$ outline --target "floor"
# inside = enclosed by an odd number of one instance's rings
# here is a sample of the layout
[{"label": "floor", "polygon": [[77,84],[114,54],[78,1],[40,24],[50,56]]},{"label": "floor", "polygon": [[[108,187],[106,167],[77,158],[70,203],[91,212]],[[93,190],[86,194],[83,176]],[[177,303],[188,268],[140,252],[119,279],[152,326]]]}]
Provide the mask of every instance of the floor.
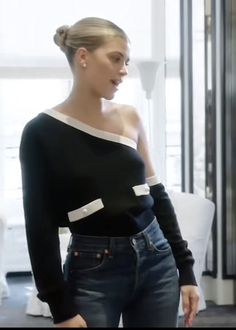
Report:
[{"label": "floor", "polygon": [[[30,316],[25,314],[27,300],[32,290],[32,277],[27,275],[22,276],[10,276],[6,278],[9,285],[10,295],[8,298],[3,299],[2,303],[0,306],[0,327],[22,327],[26,328],[33,327],[31,328],[53,327],[51,318]],[[213,303],[208,301],[206,311],[200,311],[192,327],[202,327],[209,328],[222,327],[224,328],[229,327],[236,328],[236,306],[217,306]],[[179,327],[183,327],[183,321],[181,316],[179,322]]]}]

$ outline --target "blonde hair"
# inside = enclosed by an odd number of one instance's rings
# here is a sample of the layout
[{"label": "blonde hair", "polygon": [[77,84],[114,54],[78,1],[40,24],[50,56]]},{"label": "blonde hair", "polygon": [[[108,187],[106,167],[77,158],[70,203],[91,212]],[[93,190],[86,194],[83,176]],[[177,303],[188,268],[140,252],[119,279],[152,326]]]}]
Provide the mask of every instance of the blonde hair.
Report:
[{"label": "blonde hair", "polygon": [[106,42],[109,37],[120,37],[128,41],[128,37],[122,29],[112,22],[108,20],[96,17],[87,17],[73,24],[72,26],[64,25],[58,28],[54,37],[54,41],[60,48],[65,54],[70,65],[73,65],[73,58],[75,53],[77,49],[81,47],[85,47],[89,51],[93,51],[102,46]]}]

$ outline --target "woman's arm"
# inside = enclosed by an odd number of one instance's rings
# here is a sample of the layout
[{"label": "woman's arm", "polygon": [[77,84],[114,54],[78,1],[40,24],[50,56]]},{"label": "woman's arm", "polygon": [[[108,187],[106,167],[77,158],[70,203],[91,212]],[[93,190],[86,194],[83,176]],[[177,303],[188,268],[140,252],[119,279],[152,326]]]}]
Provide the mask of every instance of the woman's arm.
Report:
[{"label": "woman's arm", "polygon": [[63,321],[72,317],[77,314],[70,295],[63,278],[59,243],[58,228],[55,217],[55,212],[51,189],[49,169],[39,136],[37,133],[37,126],[34,120],[26,125],[22,134],[20,146],[20,157],[22,177],[23,201],[28,249],[33,273],[37,289],[39,293],[38,296],[42,301],[46,301],[49,305],[55,323]]},{"label": "woman's arm", "polygon": [[173,252],[180,275],[180,285],[188,284],[192,284],[196,285],[196,281],[193,272],[192,268],[194,261],[191,251],[187,247],[187,242],[183,240],[178,223],[174,208],[168,195],[163,184],[158,180],[156,175],[154,169],[149,150],[145,132],[141,121],[140,119],[139,129],[138,150],[144,160],[146,167],[146,180],[150,187],[150,192],[154,200],[153,210],[164,234],[168,240],[172,248]]},{"label": "woman's arm", "polygon": [[179,280],[181,288],[182,304],[185,320],[185,326],[192,326],[192,323],[198,311],[199,299],[200,296],[193,270],[194,259],[191,252],[188,248],[187,241],[184,240],[181,234],[174,208],[163,184],[157,179],[149,152],[148,145],[144,129],[140,119],[139,131],[138,150],[146,165],[146,180],[150,187],[150,192],[154,201],[153,210],[159,224],[165,236],[168,240],[172,249],[173,253],[179,273]]}]

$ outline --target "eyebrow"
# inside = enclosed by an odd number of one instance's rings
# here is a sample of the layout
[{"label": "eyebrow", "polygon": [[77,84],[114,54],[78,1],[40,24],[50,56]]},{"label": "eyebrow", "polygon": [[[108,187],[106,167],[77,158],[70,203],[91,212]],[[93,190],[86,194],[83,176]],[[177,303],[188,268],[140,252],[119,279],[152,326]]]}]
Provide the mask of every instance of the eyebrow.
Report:
[{"label": "eyebrow", "polygon": [[[124,54],[119,51],[111,51],[111,55],[113,53],[119,54],[121,57],[125,58]],[[130,62],[130,58],[128,57],[127,56],[126,63],[129,62]]]}]

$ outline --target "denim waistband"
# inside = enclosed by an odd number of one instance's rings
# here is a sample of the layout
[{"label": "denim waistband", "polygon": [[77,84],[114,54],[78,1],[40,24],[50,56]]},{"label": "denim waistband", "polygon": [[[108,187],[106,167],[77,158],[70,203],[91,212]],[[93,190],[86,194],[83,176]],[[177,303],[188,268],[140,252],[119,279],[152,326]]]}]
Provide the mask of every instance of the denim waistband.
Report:
[{"label": "denim waistband", "polygon": [[68,251],[75,251],[81,248],[81,247],[85,248],[86,247],[90,250],[105,249],[109,249],[122,250],[126,248],[131,245],[138,245],[149,244],[150,241],[155,240],[159,237],[162,238],[160,227],[155,217],[148,226],[143,230],[131,236],[125,237],[115,237],[93,236],[89,236],[76,234],[72,233],[68,247]]}]

